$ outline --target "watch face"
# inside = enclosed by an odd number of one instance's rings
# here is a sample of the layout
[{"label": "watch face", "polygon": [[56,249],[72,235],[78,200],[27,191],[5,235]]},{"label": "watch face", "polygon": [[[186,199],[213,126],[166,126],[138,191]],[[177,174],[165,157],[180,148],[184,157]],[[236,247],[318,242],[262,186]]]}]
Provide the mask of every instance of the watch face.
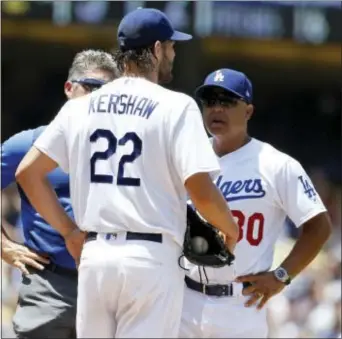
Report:
[{"label": "watch face", "polygon": [[274,271],[274,274],[277,279],[283,283],[287,285],[290,284],[291,280],[287,272],[284,268],[280,267]]},{"label": "watch face", "polygon": [[285,274],[284,270],[280,269],[277,271],[277,276],[281,279],[285,278],[286,274]]}]

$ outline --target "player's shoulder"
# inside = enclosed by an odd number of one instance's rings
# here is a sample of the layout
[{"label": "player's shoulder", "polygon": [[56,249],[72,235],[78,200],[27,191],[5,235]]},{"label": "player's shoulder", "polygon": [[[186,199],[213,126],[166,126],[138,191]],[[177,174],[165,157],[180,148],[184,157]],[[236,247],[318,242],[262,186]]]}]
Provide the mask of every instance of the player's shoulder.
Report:
[{"label": "player's shoulder", "polygon": [[[77,112],[79,114],[84,112],[85,111],[81,109],[84,108],[88,108],[91,98],[94,92],[92,92],[85,95],[78,97],[69,99],[64,103],[60,109],[59,114],[66,115],[77,116]],[[86,111],[88,115],[88,111],[86,110]]]},{"label": "player's shoulder", "polygon": [[282,163],[286,163],[288,160],[293,159],[290,155],[282,151],[276,147],[272,145],[267,142],[259,140],[254,138],[254,142],[258,148],[259,151],[261,155],[270,159],[271,161],[276,159]]},{"label": "player's shoulder", "polygon": [[10,153],[16,154],[21,153],[25,153],[30,149],[33,144],[35,140],[43,131],[46,127],[47,126],[40,126],[38,127],[33,129],[29,129],[19,132],[15,134],[5,141],[2,145],[2,151],[4,151],[9,154]]},{"label": "player's shoulder", "polygon": [[276,174],[284,171],[290,169],[298,169],[302,167],[299,161],[292,156],[285,152],[280,150],[274,146],[266,142],[261,141],[254,138],[256,144],[259,149],[259,156],[262,164],[264,164],[266,168],[273,171],[275,175]]},{"label": "player's shoulder", "polygon": [[199,108],[195,100],[190,96],[184,93],[164,88],[160,86],[161,88],[161,96],[163,105],[169,108],[171,112],[170,118],[174,119],[178,119],[185,115],[195,114],[199,113]]}]

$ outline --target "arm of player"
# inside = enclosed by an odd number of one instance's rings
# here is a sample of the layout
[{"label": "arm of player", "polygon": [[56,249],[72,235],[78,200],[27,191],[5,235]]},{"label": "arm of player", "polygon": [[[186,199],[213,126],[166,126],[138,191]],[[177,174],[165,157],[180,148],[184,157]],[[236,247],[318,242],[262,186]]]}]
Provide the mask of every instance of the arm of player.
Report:
[{"label": "arm of player", "polygon": [[[1,189],[3,190],[12,183],[15,182],[15,173],[19,164],[32,144],[33,138],[33,130],[29,130],[18,133],[7,140],[1,145]],[[45,268],[40,264],[42,263],[48,264],[49,260],[39,255],[25,246],[12,240],[6,230],[9,230],[12,226],[2,217],[1,232],[1,255],[3,260],[7,263],[21,270],[23,274],[28,274],[28,271],[25,265],[29,265],[41,270]]]},{"label": "arm of player", "polygon": [[[320,198],[307,174],[299,163],[291,158],[281,169],[276,178],[276,183],[281,205],[284,210],[297,227],[302,226],[302,232],[291,251],[280,266],[284,268],[292,279],[308,266],[317,255],[331,234],[332,227],[326,210]],[[252,295],[245,306],[250,306],[254,304],[262,297],[261,301],[258,305],[258,309],[262,308],[270,298],[280,292],[286,286],[274,277],[273,272],[266,272],[258,274],[240,277],[236,280],[242,282],[250,282],[253,284],[244,290],[244,295]]]},{"label": "arm of player", "polygon": [[40,136],[21,162],[16,172],[16,179],[24,191],[33,206],[44,219],[64,237],[66,246],[76,262],[78,261],[83,243],[84,235],[80,233],[78,227],[74,222],[66,213],[60,203],[54,190],[47,179],[47,174],[58,166],[67,171],[69,162],[67,144],[65,133],[66,126],[68,126],[68,116],[70,109],[68,110],[68,101],[63,107],[56,117]]},{"label": "arm of player", "polygon": [[77,227],[76,225],[65,212],[58,200],[57,196],[53,188],[47,178],[47,174],[59,166],[54,160],[33,146],[25,156],[21,163],[20,163],[16,172],[16,180],[23,190],[29,199],[32,205],[45,220],[60,233],[63,237],[67,237]]},{"label": "arm of player", "polygon": [[326,209],[311,180],[299,162],[291,158],[287,162],[279,174],[278,181],[278,190],[285,212],[294,223],[298,227],[302,226],[302,232],[293,249],[281,265],[284,267],[292,278],[299,274],[317,255],[331,234],[332,226]]},{"label": "arm of player", "polygon": [[292,159],[287,162],[282,171],[279,183],[279,191],[283,205],[284,210],[297,227],[302,227],[301,233],[293,249],[280,266],[284,267],[292,278],[298,275],[302,270],[308,266],[317,255],[331,234],[332,228],[331,222],[325,207],[314,186],[309,177],[299,162]]},{"label": "arm of player", "polygon": [[179,174],[182,179],[190,197],[194,205],[201,215],[210,223],[221,231],[225,235],[227,244],[230,250],[233,251],[238,237],[238,228],[233,218],[228,206],[221,193],[216,187],[212,181],[211,175],[215,175],[219,173],[220,169],[218,161],[206,133],[198,106],[192,98],[183,113],[179,118],[175,126],[172,140],[173,160]]}]

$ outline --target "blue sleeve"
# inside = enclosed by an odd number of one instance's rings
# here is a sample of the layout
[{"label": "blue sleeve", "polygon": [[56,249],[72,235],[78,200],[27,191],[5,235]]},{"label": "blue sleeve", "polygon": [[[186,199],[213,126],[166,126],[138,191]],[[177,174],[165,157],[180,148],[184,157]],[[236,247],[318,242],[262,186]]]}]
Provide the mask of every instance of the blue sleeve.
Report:
[{"label": "blue sleeve", "polygon": [[35,130],[26,130],[15,135],[10,138],[4,142],[1,146],[1,189],[3,189],[15,181],[15,173],[18,166],[21,161],[25,155],[31,147],[33,143],[33,138]]}]

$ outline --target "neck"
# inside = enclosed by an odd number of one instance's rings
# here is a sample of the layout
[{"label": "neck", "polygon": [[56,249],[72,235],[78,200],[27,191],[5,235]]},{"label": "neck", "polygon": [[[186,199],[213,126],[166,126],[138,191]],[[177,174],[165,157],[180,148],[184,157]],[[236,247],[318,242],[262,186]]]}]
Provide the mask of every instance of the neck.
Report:
[{"label": "neck", "polygon": [[126,65],[125,64],[125,68],[122,74],[122,76],[129,77],[139,77],[144,78],[154,83],[158,83],[158,72],[155,71],[155,70],[148,72],[141,70],[135,64],[131,63]]},{"label": "neck", "polygon": [[213,147],[216,154],[220,157],[235,151],[242,147],[246,144],[251,140],[251,138],[248,134],[244,134],[237,137],[231,138],[232,139],[225,137],[227,136],[214,136],[214,138]]}]

